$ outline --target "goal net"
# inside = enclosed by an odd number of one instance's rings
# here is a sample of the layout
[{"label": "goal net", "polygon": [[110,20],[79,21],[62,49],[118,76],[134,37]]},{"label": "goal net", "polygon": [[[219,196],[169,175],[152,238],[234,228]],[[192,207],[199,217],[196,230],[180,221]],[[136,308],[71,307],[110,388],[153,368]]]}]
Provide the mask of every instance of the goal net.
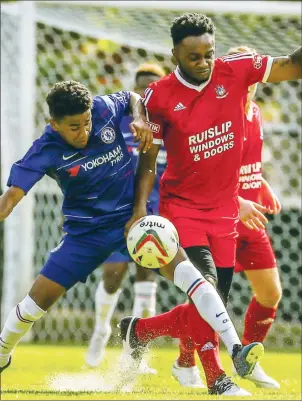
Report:
[{"label": "goal net", "polygon": [[[1,149],[2,186],[4,190],[10,165],[22,155],[34,139],[41,135],[48,117],[45,95],[56,81],[71,79],[81,81],[95,94],[105,94],[124,89],[132,89],[135,69],[143,62],[156,62],[162,65],[168,74],[174,67],[171,60],[169,28],[173,18],[187,11],[204,12],[211,17],[216,25],[217,56],[225,54],[230,46],[244,44],[254,47],[262,54],[279,55],[291,53],[300,44],[301,18],[298,4],[275,2],[126,2],[67,2],[38,2],[1,3],[1,81],[2,93],[1,124],[3,139]],[[283,288],[283,295],[275,324],[267,340],[268,344],[280,347],[300,347],[301,295],[301,178],[301,83],[294,81],[259,86],[256,100],[262,109],[265,135],[264,164],[265,175],[284,206],[281,214],[271,219],[268,229],[276,252]],[[42,267],[50,250],[56,246],[62,234],[61,227],[62,218],[60,208],[62,197],[54,181],[45,177],[32,191],[23,208],[19,207],[5,223],[2,308],[2,317],[6,316],[10,308],[24,296],[29,284]],[[33,339],[39,341],[74,341],[80,343],[87,341],[92,332],[94,309],[94,294],[102,273],[99,268],[88,280],[87,285],[77,284],[33,329]],[[235,277],[230,299],[229,309],[240,330],[251,295],[250,287],[243,274]],[[166,311],[185,300],[184,295],[172,284],[158,277],[157,312]],[[134,271],[132,266],[125,280],[114,318],[116,322],[121,316],[132,312]],[[25,8],[31,7],[24,23]],[[27,23],[26,38],[22,37]]]}]

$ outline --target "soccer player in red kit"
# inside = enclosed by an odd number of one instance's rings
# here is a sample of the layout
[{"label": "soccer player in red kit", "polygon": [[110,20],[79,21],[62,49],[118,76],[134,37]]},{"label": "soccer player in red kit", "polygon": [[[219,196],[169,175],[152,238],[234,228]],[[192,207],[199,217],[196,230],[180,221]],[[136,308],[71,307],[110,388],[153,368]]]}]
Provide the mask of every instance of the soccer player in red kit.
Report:
[{"label": "soccer player in red kit", "polygon": [[[241,217],[238,227],[238,231],[235,272],[244,271],[251,285],[254,295],[248,307],[245,318],[244,332],[242,341],[244,345],[254,341],[264,342],[268,332],[275,318],[277,309],[282,293],[279,273],[274,252],[267,232],[249,225],[249,218],[245,219],[243,207],[241,209]],[[268,213],[277,214],[281,212],[281,206],[276,196],[262,175],[262,155],[263,135],[261,115],[258,105],[252,101],[258,85],[253,85],[249,90],[247,103],[245,107],[246,115],[246,124],[243,156],[239,179],[239,196],[260,204],[266,208]],[[247,377],[259,387],[270,388],[280,388],[279,383],[267,375],[258,363],[252,374]],[[245,51],[246,47],[230,48],[229,53]]]},{"label": "soccer player in red kit", "polygon": [[[263,342],[274,320],[278,304],[281,297],[281,284],[275,256],[267,232],[259,227],[256,220],[250,218],[250,209],[260,204],[265,207],[268,213],[275,214],[280,212],[281,206],[277,198],[262,175],[262,157],[263,135],[261,115],[260,109],[253,100],[257,87],[257,83],[249,87],[245,111],[245,123],[243,156],[239,179],[240,221],[237,228],[239,235],[237,239],[236,259],[235,272],[244,271],[251,284],[254,294],[255,294],[247,310],[245,321],[245,328],[242,343],[247,344],[254,341]],[[191,387],[190,383],[194,383],[194,369],[195,365],[194,354],[194,349],[191,338],[181,338],[180,345],[180,358],[173,364],[172,373],[181,384]],[[250,376],[245,377],[261,388],[280,388],[279,383],[267,375],[258,363]],[[228,54],[235,54],[245,52],[250,52],[256,54],[256,51],[245,46],[230,48]]]},{"label": "soccer player in red kit", "polygon": [[[201,271],[203,276],[216,285],[218,276],[219,288],[222,296],[226,301],[229,290],[235,262],[235,253],[237,232],[236,228],[239,218],[238,187],[244,137],[244,101],[247,95],[248,87],[258,82],[277,82],[301,78],[302,53],[300,48],[289,56],[275,58],[268,56],[255,55],[248,52],[215,59],[215,28],[210,18],[196,13],[184,15],[175,19],[171,27],[171,34],[174,46],[172,52],[177,64],[174,72],[149,86],[145,93],[144,103],[148,111],[150,124],[154,137],[153,144],[146,154],[140,155],[137,170],[135,204],[132,217],[126,225],[126,232],[136,220],[146,215],[146,204],[156,176],[156,158],[163,140],[167,153],[167,168],[161,179],[160,190],[160,214],[169,219],[177,227],[181,244],[190,260]],[[183,249],[181,248],[170,265],[160,269],[162,275],[171,280],[191,298],[200,314],[204,307],[211,311],[212,301],[207,294],[202,293],[202,283],[188,266],[188,261],[184,261]],[[142,347],[143,319],[132,321],[130,330],[129,317],[121,321],[121,333],[129,350],[136,351],[138,341]],[[214,315],[212,320],[207,320],[223,340],[223,331],[215,327]],[[215,315],[222,324],[226,315],[224,311]],[[256,208],[252,213],[262,219],[260,212]],[[232,356],[232,349],[229,345],[228,350]]]}]

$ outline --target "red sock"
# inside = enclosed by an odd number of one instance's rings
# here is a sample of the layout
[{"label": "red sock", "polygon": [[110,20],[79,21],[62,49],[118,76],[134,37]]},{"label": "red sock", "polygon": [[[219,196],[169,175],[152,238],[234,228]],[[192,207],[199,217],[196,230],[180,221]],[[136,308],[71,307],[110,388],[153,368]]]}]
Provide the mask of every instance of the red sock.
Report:
[{"label": "red sock", "polygon": [[186,312],[186,307],[189,305],[179,305],[170,311],[153,317],[147,318],[143,318],[138,320],[135,327],[135,333],[139,341],[143,342],[147,342],[155,338],[162,336],[169,336],[175,338],[179,338],[188,335],[188,328]]},{"label": "red sock", "polygon": [[195,360],[194,354],[195,350],[195,346],[191,338],[192,337],[186,337],[184,338],[180,338],[179,348],[180,352],[180,354],[178,360],[177,359],[178,366],[183,367],[192,367],[196,365]]},{"label": "red sock", "polygon": [[190,337],[197,351],[205,372],[208,387],[212,386],[218,377],[225,373],[222,367],[219,355],[219,342],[218,337],[208,323],[201,318],[194,304],[180,305],[168,312],[157,316],[138,320],[135,327],[135,332],[139,341],[143,342],[147,342],[159,336],[170,336],[176,338],[186,338]]},{"label": "red sock", "polygon": [[219,340],[218,336],[207,322],[201,318],[195,306],[191,304],[192,305],[188,305],[188,315],[189,333],[190,333],[204,370],[208,387],[212,387],[218,377],[225,373],[221,363],[219,352]]},{"label": "red sock", "polygon": [[245,328],[242,343],[246,345],[252,342],[262,342],[264,341],[271,326],[274,321],[276,314],[277,308],[268,308],[263,306],[257,302],[254,296],[248,307],[245,318]]}]

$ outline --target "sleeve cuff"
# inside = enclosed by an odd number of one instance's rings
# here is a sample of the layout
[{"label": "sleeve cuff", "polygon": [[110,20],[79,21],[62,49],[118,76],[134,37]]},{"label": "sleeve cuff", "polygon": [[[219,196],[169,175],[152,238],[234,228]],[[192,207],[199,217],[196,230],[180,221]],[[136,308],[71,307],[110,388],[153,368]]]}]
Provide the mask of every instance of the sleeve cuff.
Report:
[{"label": "sleeve cuff", "polygon": [[274,59],[273,57],[269,56],[267,62],[266,68],[262,81],[262,83],[266,83],[271,71],[272,66]]},{"label": "sleeve cuff", "polygon": [[161,145],[163,141],[162,140],[162,139],[153,138],[153,139],[152,143],[157,145]]}]

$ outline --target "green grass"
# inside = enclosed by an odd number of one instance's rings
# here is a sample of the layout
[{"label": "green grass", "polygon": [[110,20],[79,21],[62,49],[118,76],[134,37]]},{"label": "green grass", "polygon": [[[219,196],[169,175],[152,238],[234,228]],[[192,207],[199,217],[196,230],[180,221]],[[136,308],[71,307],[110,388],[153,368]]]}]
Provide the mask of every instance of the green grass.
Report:
[{"label": "green grass", "polygon": [[[173,400],[190,400],[217,399],[218,397],[208,396],[206,389],[184,389],[171,376],[171,366],[177,354],[177,349],[152,349],[150,365],[158,370],[158,376],[141,376],[137,381],[131,393],[95,391],[96,387],[104,390],[105,386],[116,377],[116,371],[112,366],[120,354],[120,349],[114,348],[108,349],[105,360],[100,369],[89,369],[85,366],[84,359],[86,348],[77,346],[65,346],[19,345],[14,353],[11,367],[1,375],[1,400],[10,400],[14,399],[23,400],[36,400],[40,399],[47,400],[142,400]],[[252,392],[253,396],[247,398],[258,400],[301,400],[301,354],[268,352],[263,359],[262,366],[277,380],[281,383],[281,389],[277,391],[273,390],[258,389],[251,383],[246,380],[234,380],[242,387]],[[226,372],[230,374],[230,359],[223,351],[222,359]],[[54,379],[65,385],[64,391],[58,391],[53,384]]]}]

